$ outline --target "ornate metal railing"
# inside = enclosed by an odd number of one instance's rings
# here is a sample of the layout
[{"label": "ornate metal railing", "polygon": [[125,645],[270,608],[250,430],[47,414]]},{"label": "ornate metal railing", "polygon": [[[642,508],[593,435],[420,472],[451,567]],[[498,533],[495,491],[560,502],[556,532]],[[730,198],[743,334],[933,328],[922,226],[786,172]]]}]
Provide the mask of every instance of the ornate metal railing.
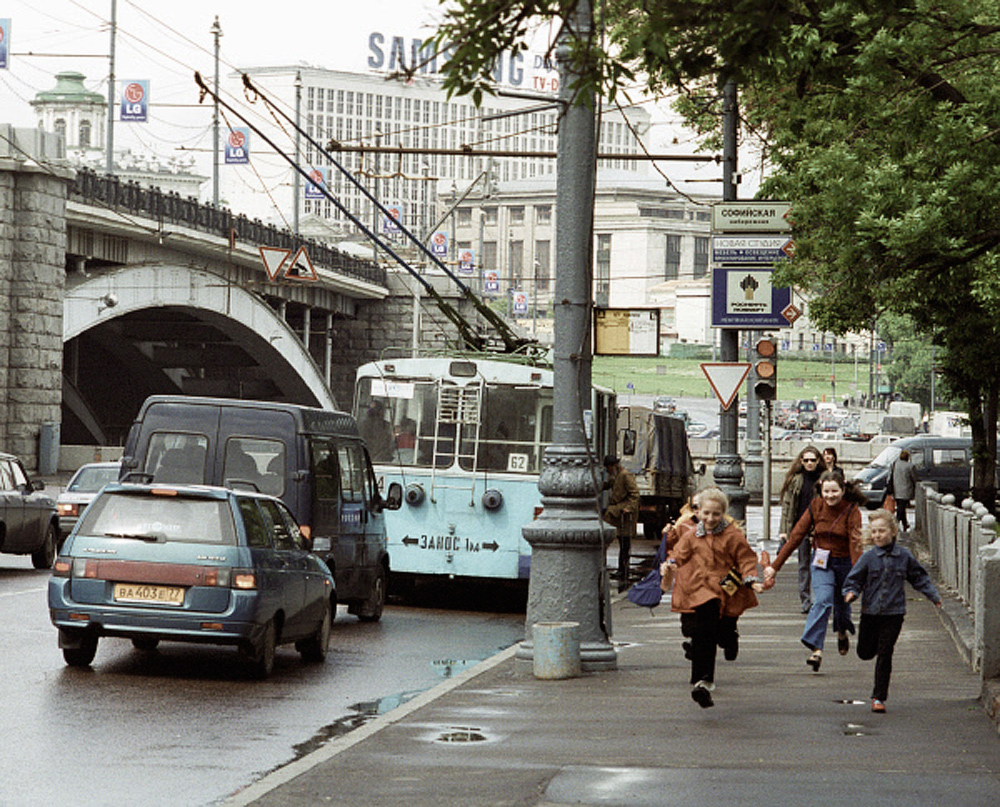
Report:
[{"label": "ornate metal railing", "polygon": [[174,192],[165,192],[153,186],[144,186],[132,181],[124,181],[113,175],[101,174],[89,169],[78,169],[75,182],[70,191],[71,198],[84,203],[93,204],[148,218],[163,224],[180,225],[218,236],[231,242],[288,249],[293,253],[304,245],[313,264],[347,276],[383,286],[387,285],[386,270],[371,261],[356,257],[310,239],[299,238],[289,231],[235,214],[228,209],[201,202],[193,198],[185,198]]}]

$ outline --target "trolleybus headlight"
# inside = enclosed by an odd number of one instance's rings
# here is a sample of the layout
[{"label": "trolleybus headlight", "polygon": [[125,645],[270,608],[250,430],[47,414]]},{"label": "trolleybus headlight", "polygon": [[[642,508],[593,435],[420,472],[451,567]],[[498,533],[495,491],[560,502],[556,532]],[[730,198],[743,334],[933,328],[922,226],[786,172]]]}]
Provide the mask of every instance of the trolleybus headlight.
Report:
[{"label": "trolleybus headlight", "polygon": [[494,489],[490,489],[485,491],[482,497],[482,505],[488,510],[497,510],[503,505],[503,494],[498,490]]},{"label": "trolleybus headlight", "polygon": [[405,492],[405,499],[408,504],[412,506],[418,506],[424,501],[424,491],[421,485],[414,483],[407,485]]}]

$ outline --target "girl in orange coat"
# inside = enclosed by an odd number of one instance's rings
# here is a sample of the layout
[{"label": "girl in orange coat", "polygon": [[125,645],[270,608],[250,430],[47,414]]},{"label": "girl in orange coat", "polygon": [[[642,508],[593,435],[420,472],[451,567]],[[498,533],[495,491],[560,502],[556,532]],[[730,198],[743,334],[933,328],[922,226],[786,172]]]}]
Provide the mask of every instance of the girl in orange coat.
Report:
[{"label": "girl in orange coat", "polygon": [[[735,636],[735,618],[746,609],[758,605],[754,591],[762,591],[762,585],[756,581],[757,558],[736,523],[727,523],[728,498],[719,488],[709,487],[698,493],[699,521],[694,530],[683,530],[666,564],[682,568],[674,584],[671,610],[681,613],[682,632],[691,637],[691,672],[692,698],[704,708],[713,706],[714,677],[717,645],[722,644],[728,653],[729,643]],[[723,589],[724,580],[734,568],[737,573],[737,587],[734,594],[727,594]]]}]

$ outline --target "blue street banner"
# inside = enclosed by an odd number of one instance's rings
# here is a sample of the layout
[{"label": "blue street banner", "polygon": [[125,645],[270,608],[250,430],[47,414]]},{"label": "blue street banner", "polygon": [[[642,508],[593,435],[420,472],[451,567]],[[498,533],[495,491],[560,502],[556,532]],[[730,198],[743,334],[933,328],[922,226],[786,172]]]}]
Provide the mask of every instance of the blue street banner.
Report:
[{"label": "blue street banner", "polygon": [[527,296],[525,292],[512,289],[511,292],[513,314],[527,314],[528,308]]},{"label": "blue street banner", "polygon": [[483,272],[484,291],[485,293],[496,294],[500,292],[499,276],[496,270],[487,270]]},{"label": "blue street banner", "polygon": [[474,252],[469,249],[463,249],[459,252],[458,259],[458,272],[461,274],[470,275],[474,274]]},{"label": "blue street banner", "polygon": [[130,122],[148,122],[149,80],[130,80],[121,82],[121,93],[120,120]]},{"label": "blue street banner", "polygon": [[0,20],[0,69],[7,69],[9,66],[10,42],[11,21],[8,17]]},{"label": "blue street banner", "polygon": [[438,231],[433,234],[430,241],[430,246],[431,252],[434,256],[442,258],[447,257],[448,251],[448,234]]},{"label": "blue street banner", "polygon": [[304,199],[322,199],[326,198],[323,190],[329,188],[329,173],[330,169],[326,167],[312,168],[309,172],[309,180],[305,186]]},{"label": "blue street banner", "polygon": [[771,281],[773,271],[768,268],[714,266],[712,272],[712,326],[732,328],[788,328],[801,313],[791,302],[791,287],[775,287]]},{"label": "blue street banner", "polygon": [[383,234],[399,234],[401,230],[398,224],[403,221],[404,215],[404,206],[399,203],[386,205],[386,209],[390,215],[383,217],[382,222]]},{"label": "blue street banner", "polygon": [[225,164],[249,164],[249,138],[250,132],[248,127],[237,127],[231,129],[227,138],[225,145],[225,153],[224,160]]}]

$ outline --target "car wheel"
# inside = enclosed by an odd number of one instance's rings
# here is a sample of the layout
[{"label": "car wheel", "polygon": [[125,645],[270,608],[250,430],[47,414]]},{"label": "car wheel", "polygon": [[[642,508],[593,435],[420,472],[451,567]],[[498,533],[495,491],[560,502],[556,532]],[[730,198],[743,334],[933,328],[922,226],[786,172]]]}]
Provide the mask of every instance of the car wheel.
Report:
[{"label": "car wheel", "polygon": [[132,644],[135,649],[145,652],[151,652],[155,650],[159,644],[159,640],[154,638],[132,638]]},{"label": "car wheel", "polygon": [[269,677],[273,670],[276,649],[277,635],[275,623],[272,618],[265,626],[263,633],[259,641],[252,649],[251,664],[251,669],[255,678],[262,679]]},{"label": "car wheel", "polygon": [[69,666],[76,667],[86,667],[90,665],[95,657],[98,645],[98,637],[94,636],[87,636],[81,642],[79,647],[73,648],[63,648],[63,654],[65,663]]},{"label": "car wheel", "polygon": [[381,617],[386,598],[387,578],[385,567],[380,565],[371,585],[368,598],[362,602],[357,614],[360,621],[365,622],[377,622]]},{"label": "car wheel", "polygon": [[56,528],[54,524],[50,523],[47,528],[43,545],[31,555],[32,563],[35,569],[50,569],[53,565],[56,557],[58,536]]},{"label": "car wheel", "polygon": [[324,662],[328,652],[332,627],[332,617],[331,604],[328,600],[326,605],[324,615],[316,634],[308,639],[300,641],[296,646],[304,661],[319,663]]}]

